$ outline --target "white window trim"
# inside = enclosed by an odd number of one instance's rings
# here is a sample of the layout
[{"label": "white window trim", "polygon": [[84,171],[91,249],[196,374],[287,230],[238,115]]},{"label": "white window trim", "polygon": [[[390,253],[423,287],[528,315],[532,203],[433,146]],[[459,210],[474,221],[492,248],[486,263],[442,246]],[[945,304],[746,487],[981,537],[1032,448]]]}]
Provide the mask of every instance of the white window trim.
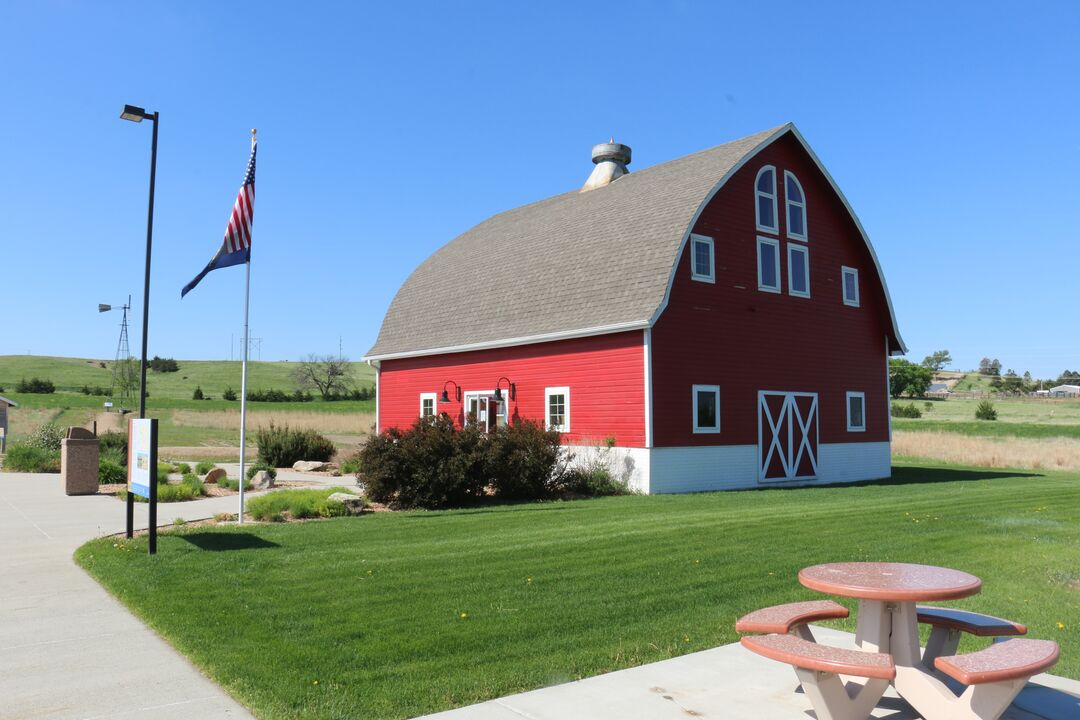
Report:
[{"label": "white window trim", "polygon": [[[785,170],[784,174],[785,180],[785,231],[788,238],[804,241],[808,241],[808,222],[805,191],[795,175],[789,171]],[[794,206],[800,208],[802,212],[803,222],[803,234],[792,233],[790,225],[790,211],[789,206]],[[786,182],[788,179],[792,180],[798,188],[800,194],[803,198],[802,202],[791,201],[788,195]]]},{"label": "white window trim", "polygon": [[[847,419],[847,428],[848,432],[866,432],[866,404],[864,392],[860,392],[848,391],[845,397],[845,403]],[[856,397],[860,398],[862,406],[862,418],[863,422],[862,426],[852,426],[851,409],[850,401],[852,397]]]},{"label": "white window trim", "polygon": [[[779,224],[777,198],[776,169],[774,165],[765,165],[759,171],[755,178],[754,185],[754,199],[756,226],[757,230],[779,235]],[[771,197],[773,212],[773,218],[776,225],[773,227],[763,226],[761,222],[759,196]],[[772,170],[772,191],[771,196],[767,193],[763,192],[758,189],[758,182],[764,172]]]},{"label": "white window trim", "polygon": [[[777,294],[781,293],[782,280],[780,273],[780,244],[778,239],[763,237],[759,236],[757,239],[756,251],[757,257],[757,280],[758,290]],[[772,245],[775,250],[775,276],[777,283],[776,287],[763,285],[761,247],[763,244]]]},{"label": "white window trim", "polygon": [[438,402],[436,393],[420,393],[419,400],[419,414],[422,419],[424,416],[424,404],[425,400],[432,400],[432,407],[433,411],[432,416],[438,416],[438,408],[437,406]]},{"label": "white window trim", "polygon": [[[549,387],[545,388],[545,427],[551,429],[566,433],[570,431],[571,405],[570,388],[566,386],[560,387]],[[550,399],[552,395],[558,395],[563,394],[565,398],[565,414],[563,426],[553,427],[551,423],[550,412]]]},{"label": "white window trim", "polygon": [[[692,280],[702,282],[715,283],[715,249],[714,238],[695,234],[691,234],[690,239],[691,256],[690,261],[691,266]],[[706,243],[709,248],[709,261],[708,274],[699,273],[695,267],[696,261],[696,243]]]},{"label": "white window trim", "polygon": [[[696,384],[692,386],[692,392],[691,396],[693,419],[693,434],[715,434],[720,433],[720,387],[716,385],[698,385]],[[715,427],[703,427],[699,425],[698,418],[698,414],[697,397],[699,392],[713,392],[716,399],[716,423]]]},{"label": "white window trim", "polygon": [[[857,307],[861,306],[860,305],[859,273],[858,269],[846,266],[842,266],[842,281],[841,286],[843,303],[848,306]],[[854,298],[848,298],[847,293],[846,274],[852,274],[855,280],[854,284],[855,292]]]},{"label": "white window trim", "polygon": [[[474,397],[493,396],[495,391],[493,390],[475,390],[463,391],[462,396],[462,408],[463,426],[467,426],[469,413],[468,408],[470,397]],[[501,404],[505,409],[505,417],[508,424],[509,422],[509,401],[506,398]]]},{"label": "white window trim", "polygon": [[[788,253],[788,280],[789,294],[793,296],[807,298],[811,298],[810,287],[810,272],[809,249],[805,246],[788,243],[787,247]],[[793,280],[794,264],[792,261],[792,255],[796,252],[801,252],[805,257],[804,263],[806,292],[795,291],[795,284]]]}]

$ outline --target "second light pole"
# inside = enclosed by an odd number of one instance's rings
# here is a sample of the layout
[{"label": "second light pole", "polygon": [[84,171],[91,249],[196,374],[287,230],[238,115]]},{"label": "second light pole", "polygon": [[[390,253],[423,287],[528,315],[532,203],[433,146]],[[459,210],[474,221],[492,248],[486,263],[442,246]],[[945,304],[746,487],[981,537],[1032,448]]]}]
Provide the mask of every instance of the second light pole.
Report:
[{"label": "second light pole", "polygon": [[159,112],[148,113],[142,108],[126,104],[120,118],[138,123],[145,119],[153,122],[147,229],[142,326],[139,414],[140,418],[146,418],[146,386],[148,318],[151,260],[154,202]]}]

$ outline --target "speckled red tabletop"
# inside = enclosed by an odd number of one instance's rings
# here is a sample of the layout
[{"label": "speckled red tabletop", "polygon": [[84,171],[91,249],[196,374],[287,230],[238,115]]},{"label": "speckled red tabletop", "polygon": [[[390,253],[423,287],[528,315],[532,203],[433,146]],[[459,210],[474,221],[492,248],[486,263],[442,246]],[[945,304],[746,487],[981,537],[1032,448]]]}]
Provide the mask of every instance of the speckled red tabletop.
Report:
[{"label": "speckled red tabletop", "polygon": [[967,597],[979,593],[982,582],[976,577],[967,573],[946,568],[906,563],[853,562],[849,563],[832,563],[813,566],[801,570],[798,577],[801,584],[808,588],[825,593],[852,598],[905,602],[949,600]]}]

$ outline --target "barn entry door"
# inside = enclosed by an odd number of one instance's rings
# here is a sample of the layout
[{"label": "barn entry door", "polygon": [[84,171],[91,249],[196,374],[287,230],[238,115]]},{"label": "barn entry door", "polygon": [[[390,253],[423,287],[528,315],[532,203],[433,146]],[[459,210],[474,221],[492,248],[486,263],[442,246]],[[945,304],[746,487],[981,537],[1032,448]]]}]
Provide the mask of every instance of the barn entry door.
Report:
[{"label": "barn entry door", "polygon": [[759,482],[776,482],[813,479],[817,477],[818,451],[818,398],[816,393],[786,392],[771,392],[759,391]]}]

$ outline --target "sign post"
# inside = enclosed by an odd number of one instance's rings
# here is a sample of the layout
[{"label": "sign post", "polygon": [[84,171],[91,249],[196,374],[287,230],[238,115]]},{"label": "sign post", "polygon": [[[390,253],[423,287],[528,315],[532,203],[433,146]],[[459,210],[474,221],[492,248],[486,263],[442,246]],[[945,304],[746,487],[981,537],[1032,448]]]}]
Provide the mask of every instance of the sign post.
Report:
[{"label": "sign post", "polygon": [[149,555],[157,554],[157,469],[158,423],[157,419],[130,419],[128,430],[128,487],[126,509],[126,538],[132,538],[134,530],[134,496],[138,495],[147,499],[149,504]]}]

